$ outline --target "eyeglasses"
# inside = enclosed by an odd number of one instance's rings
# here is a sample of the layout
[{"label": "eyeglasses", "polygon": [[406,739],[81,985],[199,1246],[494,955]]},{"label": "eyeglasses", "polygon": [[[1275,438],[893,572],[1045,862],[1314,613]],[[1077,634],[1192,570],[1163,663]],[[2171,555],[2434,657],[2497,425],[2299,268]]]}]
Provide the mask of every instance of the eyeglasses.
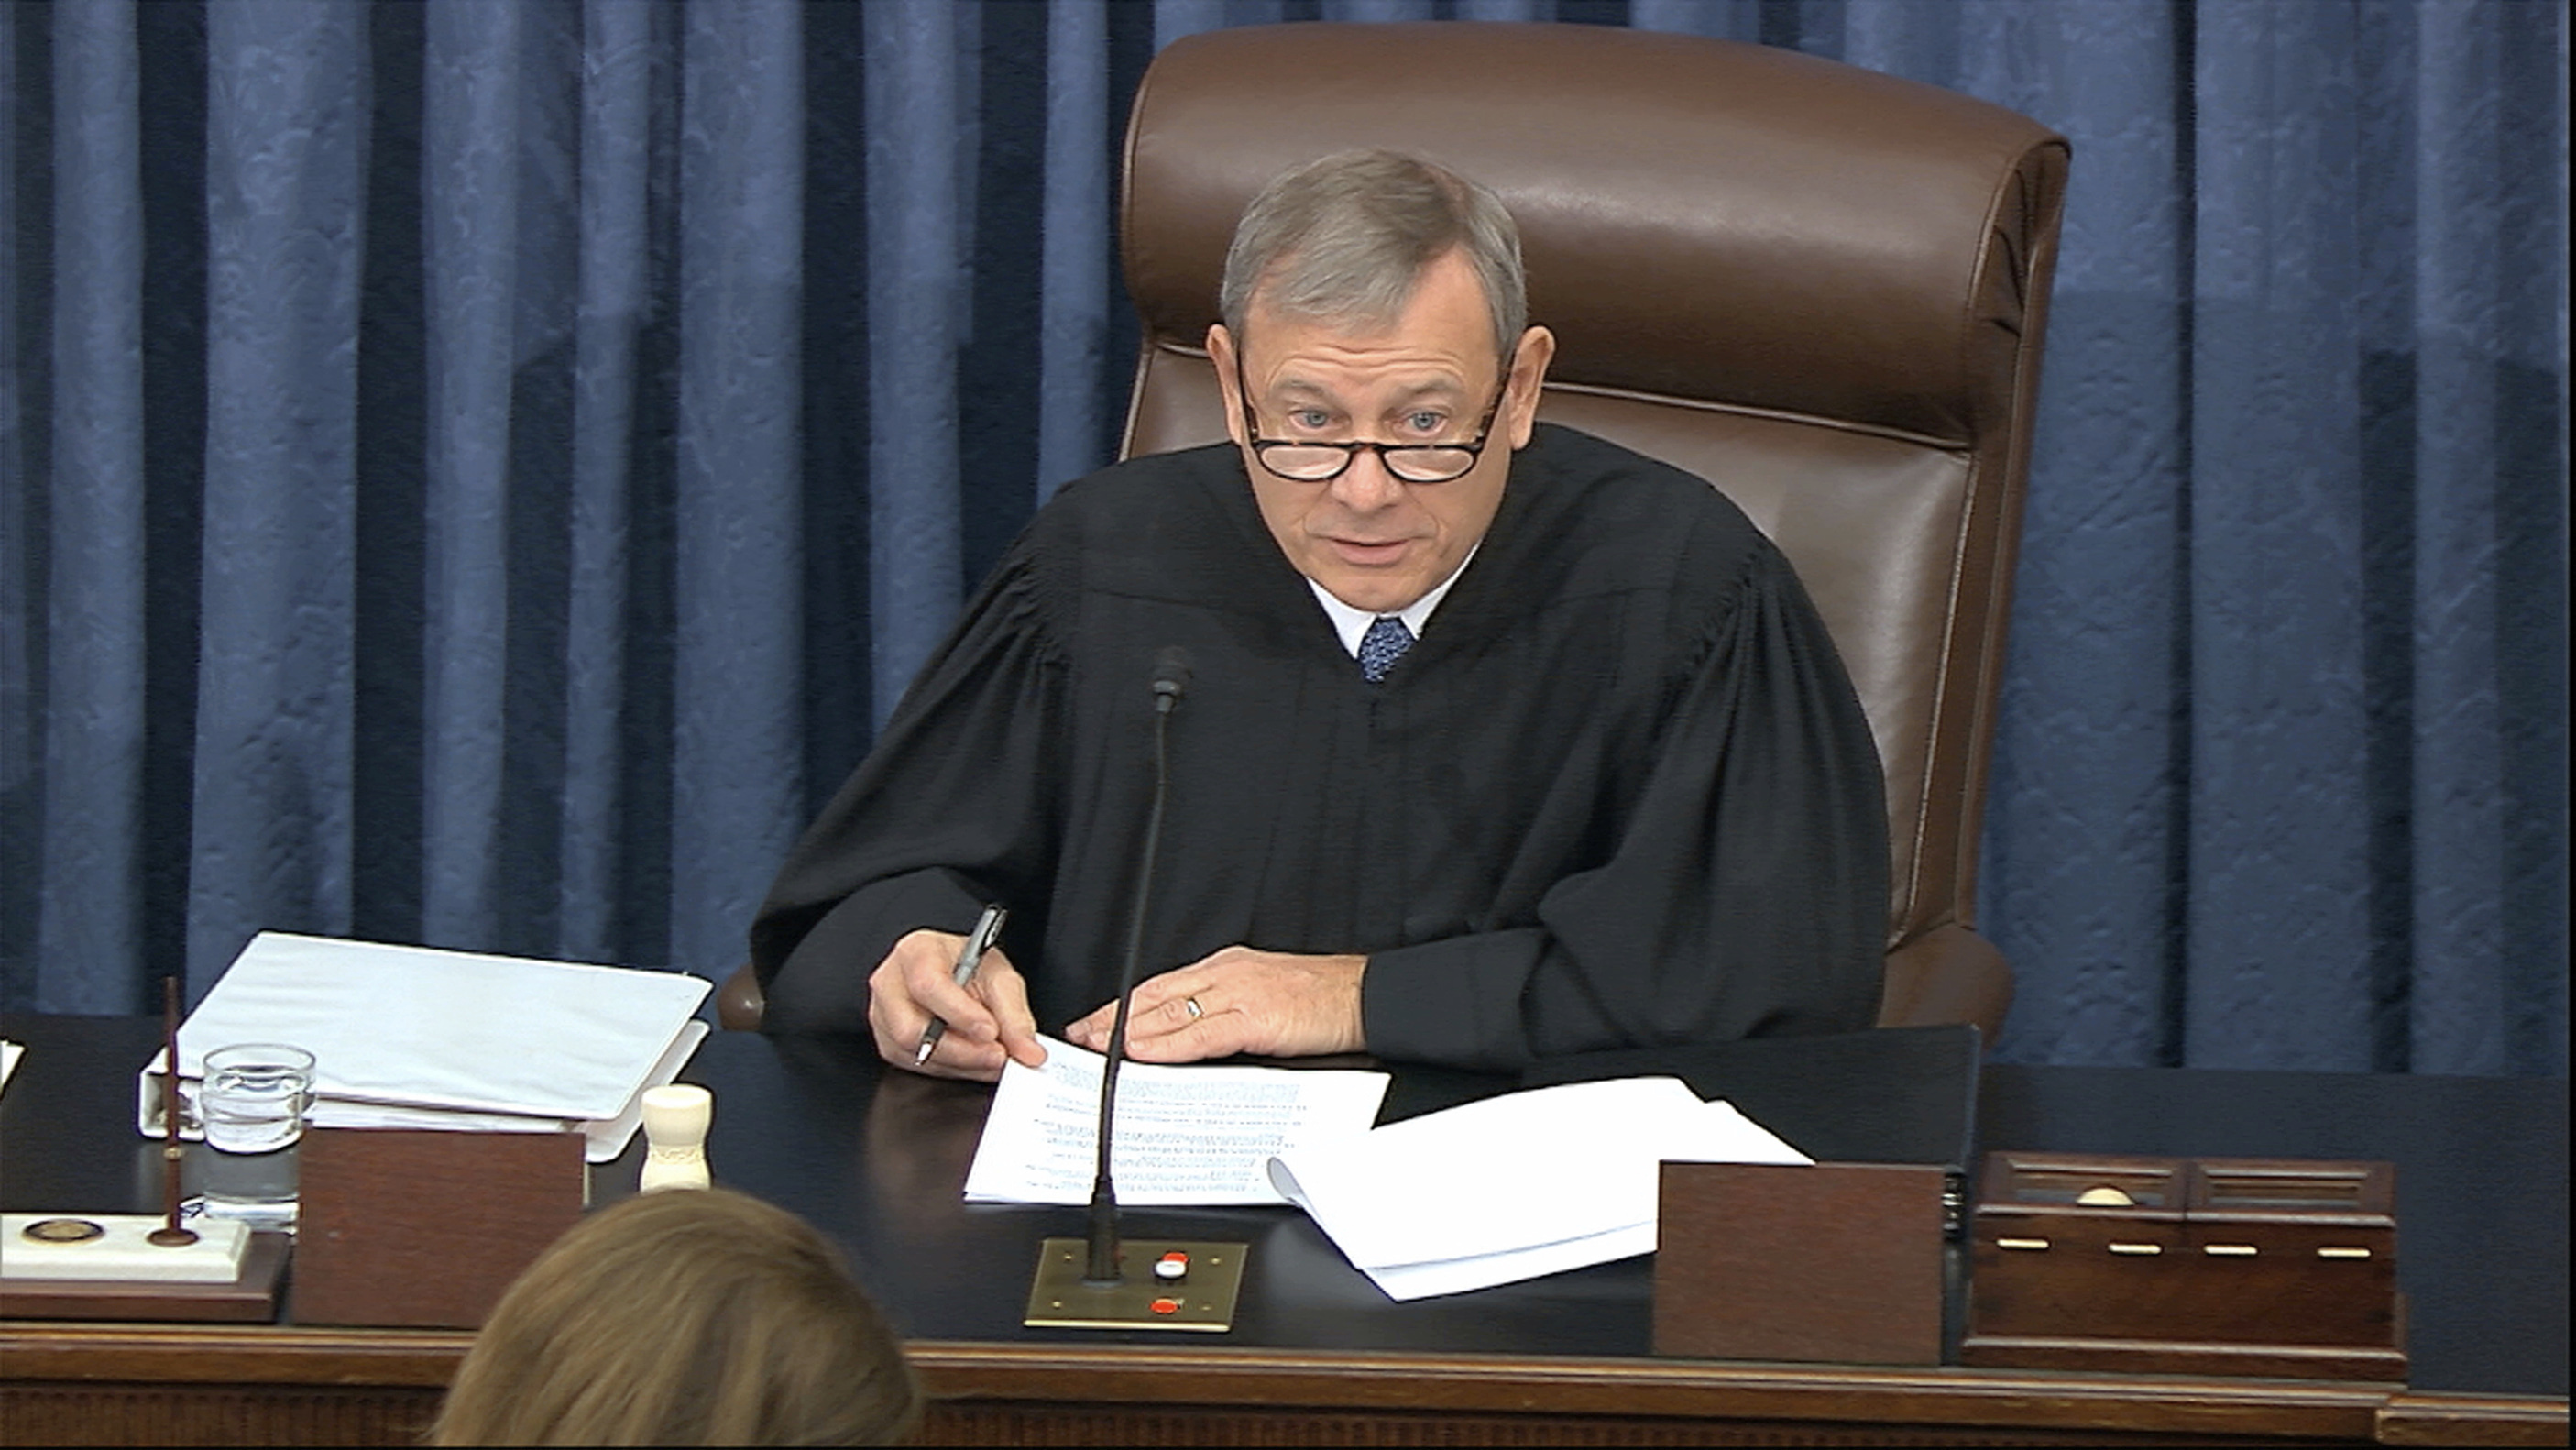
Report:
[{"label": "eyeglasses", "polygon": [[1395,478],[1410,483],[1437,483],[1458,479],[1477,465],[1511,378],[1508,365],[1471,441],[1439,444],[1395,444],[1367,441],[1331,442],[1261,438],[1239,352],[1235,356],[1239,396],[1253,453],[1269,472],[1293,482],[1326,482],[1341,476],[1361,450],[1375,452],[1382,466]]}]

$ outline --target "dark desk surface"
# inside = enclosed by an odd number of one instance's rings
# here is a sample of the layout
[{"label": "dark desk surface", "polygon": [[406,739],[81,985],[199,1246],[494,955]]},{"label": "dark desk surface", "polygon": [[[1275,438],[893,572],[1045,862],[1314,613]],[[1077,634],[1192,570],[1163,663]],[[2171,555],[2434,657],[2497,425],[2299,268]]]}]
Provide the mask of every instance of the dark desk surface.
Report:
[{"label": "dark desk surface", "polygon": [[[2401,1280],[2410,1298],[2410,1383],[2416,1390],[2564,1398],[2567,1392],[2567,1098],[2563,1081],[2158,1070],[1989,1067],[1980,1099],[1982,1147],[2174,1154],[2386,1158],[2397,1164]],[[709,1153],[716,1179],[796,1211],[834,1235],[912,1338],[934,1341],[1113,1344],[1121,1335],[1024,1329],[1017,1320],[1039,1237],[1082,1231],[1081,1210],[962,1204],[958,1196],[990,1090],[886,1072],[857,1044],[717,1033],[683,1074],[717,1096]],[[1464,1295],[1399,1304],[1388,1301],[1297,1211],[1286,1209],[1130,1210],[1133,1233],[1250,1240],[1255,1245],[1239,1321],[1223,1343],[1234,1348],[1603,1357],[1649,1354],[1651,1259],[1636,1259]],[[9,1017],[0,1030],[31,1048],[0,1104],[0,1209],[147,1212],[158,1204],[157,1154],[132,1131],[133,1075],[153,1048],[154,1024],[140,1019]],[[1456,1075],[1402,1072],[1389,1101],[1397,1116],[1506,1086]],[[642,1145],[593,1175],[602,1202],[632,1189]],[[1214,1348],[1216,1337],[1137,1333],[1134,1342]]]}]

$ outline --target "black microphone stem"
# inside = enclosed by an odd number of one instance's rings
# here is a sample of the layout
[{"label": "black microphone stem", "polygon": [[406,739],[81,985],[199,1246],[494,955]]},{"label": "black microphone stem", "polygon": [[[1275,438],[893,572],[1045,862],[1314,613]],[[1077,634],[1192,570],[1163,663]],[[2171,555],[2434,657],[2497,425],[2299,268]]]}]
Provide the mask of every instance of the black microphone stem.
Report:
[{"label": "black microphone stem", "polygon": [[1119,1282],[1117,1211],[1111,1168],[1111,1128],[1118,1071],[1124,1052],[1130,1000],[1137,977],[1151,884],[1157,859],[1168,786],[1166,738],[1169,716],[1180,695],[1177,688],[1166,689],[1159,678],[1156,687],[1154,738],[1155,779],[1153,797],[1118,998],[1106,1056],[1097,1140],[1097,1168],[1090,1208],[1086,1284],[1107,1285]]}]

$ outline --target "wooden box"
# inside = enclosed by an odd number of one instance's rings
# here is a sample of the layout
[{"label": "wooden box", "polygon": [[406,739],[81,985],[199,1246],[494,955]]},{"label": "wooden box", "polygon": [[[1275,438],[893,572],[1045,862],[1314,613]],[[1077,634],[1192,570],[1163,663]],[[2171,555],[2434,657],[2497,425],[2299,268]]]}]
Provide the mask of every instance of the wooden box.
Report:
[{"label": "wooden box", "polygon": [[1969,1322],[1961,1358],[1966,1364],[2031,1368],[2391,1380],[2405,1378],[2391,1165],[2383,1162],[2271,1159],[2172,1158],[1997,1152],[1986,1156],[1974,1218]]},{"label": "wooden box", "polygon": [[294,1319],[303,1324],[477,1328],[515,1278],[582,1215],[588,1179],[580,1133],[459,1132],[403,1129],[312,1129],[303,1138],[300,1167],[300,1211],[292,1290]]},{"label": "wooden box", "polygon": [[1662,1166],[1654,1287],[1653,1350],[1658,1355],[1767,1360],[1934,1365],[1942,1355],[1945,1168],[1938,1165],[1858,1164],[1773,1165],[1666,1162]]}]

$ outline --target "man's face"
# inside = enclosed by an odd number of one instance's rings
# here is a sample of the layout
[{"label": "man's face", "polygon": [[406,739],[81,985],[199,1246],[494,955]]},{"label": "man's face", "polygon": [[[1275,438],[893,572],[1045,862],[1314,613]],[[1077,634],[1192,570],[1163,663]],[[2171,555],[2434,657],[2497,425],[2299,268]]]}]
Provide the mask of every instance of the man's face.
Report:
[{"label": "man's face", "polygon": [[1440,483],[1416,483],[1393,476],[1377,453],[1359,449],[1339,477],[1314,483],[1279,477],[1255,456],[1246,429],[1244,388],[1262,439],[1410,444],[1470,442],[1504,380],[1486,300],[1469,264],[1454,252],[1430,264],[1393,327],[1357,330],[1277,315],[1255,294],[1241,354],[1223,326],[1210,329],[1209,348],[1225,389],[1230,430],[1240,446],[1264,522],[1294,567],[1346,604],[1377,614],[1409,606],[1452,574],[1486,532],[1500,504],[1513,451],[1527,444],[1552,338],[1533,327],[1521,340],[1484,451],[1466,474]]}]

